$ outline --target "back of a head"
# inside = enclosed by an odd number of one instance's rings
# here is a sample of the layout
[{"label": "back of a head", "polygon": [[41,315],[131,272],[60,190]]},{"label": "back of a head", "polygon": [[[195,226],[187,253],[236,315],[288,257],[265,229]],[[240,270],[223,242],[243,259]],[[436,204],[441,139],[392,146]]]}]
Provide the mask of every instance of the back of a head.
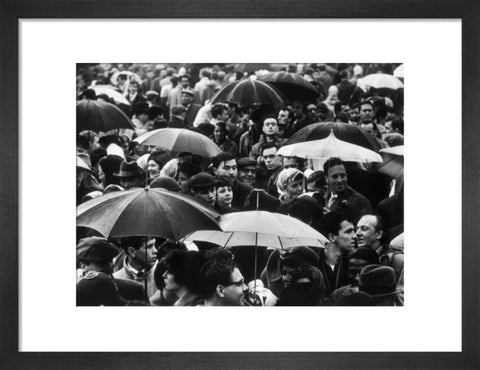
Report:
[{"label": "back of a head", "polygon": [[228,152],[222,152],[212,158],[212,163],[213,167],[218,168],[221,163],[235,159],[235,156],[232,154]]},{"label": "back of a head", "polygon": [[314,222],[318,221],[322,216],[322,209],[319,203],[314,198],[307,196],[301,196],[294,199],[288,206],[288,214],[293,217],[298,219],[304,222],[311,220]]},{"label": "back of a head", "polygon": [[211,110],[211,114],[213,118],[217,118],[224,110],[227,110],[227,108],[225,104],[221,103],[218,103],[213,105]]},{"label": "back of a head", "polygon": [[233,260],[232,255],[224,252],[211,251],[207,257],[207,259],[201,269],[200,275],[199,286],[201,295],[206,299],[211,298],[215,293],[218,285],[228,285],[230,282],[232,274],[236,266]]},{"label": "back of a head", "polygon": [[330,235],[328,234],[338,235],[338,233],[341,228],[341,222],[346,221],[353,223],[349,216],[343,212],[335,211],[331,211],[325,215],[322,219],[320,230],[324,235]]},{"label": "back of a head", "polygon": [[173,274],[176,282],[186,287],[190,292],[197,293],[199,292],[198,284],[200,271],[204,262],[203,254],[197,251],[179,250],[174,250],[169,254],[168,254],[166,259],[167,271]]}]

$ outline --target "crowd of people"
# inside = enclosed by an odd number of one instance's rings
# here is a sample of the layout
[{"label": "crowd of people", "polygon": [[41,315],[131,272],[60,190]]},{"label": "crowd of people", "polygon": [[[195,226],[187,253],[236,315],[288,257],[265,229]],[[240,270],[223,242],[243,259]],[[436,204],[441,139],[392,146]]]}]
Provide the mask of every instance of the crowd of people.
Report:
[{"label": "crowd of people", "polygon": [[[211,103],[212,98],[227,84],[244,79],[257,78],[267,71],[224,64],[82,64],[77,66],[77,99],[103,100],[120,108],[131,120],[133,128],[102,132],[84,131],[77,134],[77,206],[109,193],[141,187],[160,188],[187,195],[221,215],[250,210],[261,210],[284,214],[306,223],[328,239],[323,248],[302,245],[285,250],[258,247],[255,254],[252,246],[225,248],[205,241],[192,243],[146,235],[107,239],[92,229],[77,231],[77,305],[233,306],[237,305],[262,306],[392,306],[403,305],[403,174],[395,178],[377,171],[375,167],[334,157],[326,159],[320,168],[304,158],[283,156],[276,154],[297,132],[317,122],[341,122],[365,131],[382,148],[403,145],[403,90],[384,91],[360,85],[364,75],[380,72],[392,74],[396,64],[297,64],[268,66],[300,75],[316,89],[319,97],[313,101],[290,100],[275,106],[260,104],[240,105],[230,101]],[[210,159],[191,152],[173,152],[161,147],[140,145],[134,139],[150,131],[163,128],[184,128],[205,135],[222,150]],[[117,99],[98,87],[110,88],[125,99]]]}]

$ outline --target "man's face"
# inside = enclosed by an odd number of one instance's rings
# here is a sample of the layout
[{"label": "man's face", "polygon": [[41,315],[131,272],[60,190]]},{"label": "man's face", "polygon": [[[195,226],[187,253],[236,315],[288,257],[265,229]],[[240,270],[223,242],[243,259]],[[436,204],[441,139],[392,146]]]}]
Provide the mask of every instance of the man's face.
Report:
[{"label": "man's face", "polygon": [[333,235],[332,240],[341,250],[348,252],[352,251],[355,247],[356,241],[356,237],[354,225],[350,222],[345,220],[341,222],[339,231],[337,235]]},{"label": "man's face", "polygon": [[273,136],[277,134],[278,134],[279,128],[276,119],[272,118],[266,118],[263,124],[263,131],[265,135],[269,136]]},{"label": "man's face", "polygon": [[216,119],[223,122],[227,122],[229,118],[228,111],[226,108],[222,110],[221,113],[217,115]]},{"label": "man's face", "polygon": [[216,170],[216,175],[222,177],[223,177],[232,182],[236,179],[238,173],[236,161],[235,159],[231,159],[231,160],[221,162]]},{"label": "man's face", "polygon": [[184,76],[182,77],[181,78],[180,82],[183,88],[185,88],[185,89],[190,87],[189,78]]},{"label": "man's face", "polygon": [[144,183],[144,177],[142,176],[134,176],[136,177],[121,178],[120,183],[121,181],[121,186],[126,190],[136,187],[143,187]]},{"label": "man's face", "polygon": [[297,101],[296,101],[292,103],[292,109],[294,113],[294,116],[298,118],[302,116],[303,114],[303,105],[301,102]]},{"label": "man's face", "polygon": [[244,292],[247,288],[244,282],[244,278],[239,269],[235,268],[232,273],[230,279],[231,284],[224,286],[224,290],[223,305],[228,306],[239,306],[244,305]]},{"label": "man's face", "polygon": [[238,180],[242,182],[252,186],[254,185],[256,178],[256,170],[255,166],[247,166],[240,169],[238,171]]},{"label": "man's face", "polygon": [[336,194],[343,193],[346,189],[348,184],[346,171],[344,165],[335,165],[329,169],[327,179],[327,184],[332,193]]},{"label": "man's face", "polygon": [[299,166],[296,158],[294,157],[285,157],[287,156],[283,157],[283,167],[284,169],[293,168],[299,169]]},{"label": "man's face", "polygon": [[304,189],[303,180],[298,180],[288,184],[285,189],[285,192],[287,196],[290,200],[297,198],[298,196],[302,194]]},{"label": "man's face", "polygon": [[370,215],[366,215],[361,218],[357,223],[357,231],[356,233],[358,241],[358,247],[376,247],[378,244],[382,235],[382,232],[376,230],[377,221],[375,217]]},{"label": "man's face", "polygon": [[203,189],[192,190],[192,195],[196,198],[208,204],[213,207],[215,204],[215,188],[216,187],[212,186],[211,187]]},{"label": "man's face", "polygon": [[376,137],[376,133],[374,129],[374,124],[375,123],[371,122],[366,124],[362,124],[361,123],[360,128],[364,130],[369,134],[374,137]]},{"label": "man's face", "polygon": [[277,150],[274,146],[273,148],[268,148],[263,151],[263,157],[265,162],[266,168],[270,171],[274,170],[281,166],[281,159],[280,157],[276,155]]},{"label": "man's face", "polygon": [[307,118],[311,121],[313,122],[318,120],[318,110],[317,106],[313,104],[309,104],[307,107]]},{"label": "man's face", "polygon": [[230,207],[233,199],[233,195],[232,188],[229,186],[222,186],[224,187],[219,187],[216,189],[217,203],[221,206],[226,207]]},{"label": "man's face", "polygon": [[148,114],[146,113],[141,113],[136,117],[143,123],[149,122],[148,121]]},{"label": "man's face", "polygon": [[193,96],[187,93],[182,93],[181,96],[181,102],[185,107],[189,105],[193,102]]},{"label": "man's face", "polygon": [[362,104],[360,108],[360,119],[361,121],[369,119],[369,120],[373,119],[373,109],[372,105],[368,104]]},{"label": "man's face", "polygon": [[282,285],[284,289],[291,285],[292,281],[293,273],[295,269],[291,267],[287,266],[283,266],[282,271],[281,280],[282,278]]},{"label": "man's face", "polygon": [[289,116],[289,112],[286,110],[280,110],[278,114],[277,120],[279,125],[287,125],[288,123]]},{"label": "man's face", "polygon": [[348,273],[351,285],[354,286],[358,286],[359,284],[359,279],[360,273],[363,268],[369,264],[366,260],[360,259],[353,258],[349,260],[348,265]]},{"label": "man's face", "polygon": [[129,249],[130,253],[129,256],[134,259],[137,263],[145,268],[150,268],[154,265],[156,260],[157,250],[155,246],[156,238],[151,238],[146,243],[144,242],[142,246],[137,250],[131,248]]}]

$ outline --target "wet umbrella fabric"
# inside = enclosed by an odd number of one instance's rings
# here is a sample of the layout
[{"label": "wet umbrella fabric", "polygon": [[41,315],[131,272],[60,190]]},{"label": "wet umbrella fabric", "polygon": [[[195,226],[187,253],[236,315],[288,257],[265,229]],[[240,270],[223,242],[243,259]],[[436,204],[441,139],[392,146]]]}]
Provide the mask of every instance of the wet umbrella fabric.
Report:
[{"label": "wet umbrella fabric", "polygon": [[376,141],[374,137],[369,134],[355,125],[341,122],[322,122],[320,123],[311,124],[301,129],[297,132],[287,141],[285,145],[295,144],[296,143],[315,140],[324,139],[328,137],[333,129],[336,138],[377,152],[380,148],[380,144]]},{"label": "wet umbrella fabric", "polygon": [[379,150],[383,158],[383,163],[377,166],[377,171],[383,173],[392,177],[396,179],[403,173],[404,167],[404,147],[405,146],[401,145]]},{"label": "wet umbrella fabric", "polygon": [[136,81],[141,85],[142,84],[142,80],[139,75],[130,71],[117,71],[112,75],[110,80],[113,85],[117,85],[118,83],[118,78],[120,75],[124,75],[126,76],[128,80],[134,79]]},{"label": "wet umbrella fabric", "polygon": [[303,237],[287,237],[269,234],[261,233],[243,232],[239,231],[233,232],[225,232],[210,230],[199,230],[187,235],[184,240],[193,242],[198,241],[209,242],[225,248],[230,248],[240,246],[259,246],[282,250],[298,246],[304,246],[324,248],[325,241],[319,239]]},{"label": "wet umbrella fabric", "polygon": [[284,156],[293,156],[310,159],[327,159],[333,157],[337,157],[345,161],[354,162],[383,162],[382,157],[378,153],[360,146],[337,139],[332,129],[330,134],[327,138],[323,139],[287,145],[280,148],[277,154]]},{"label": "wet umbrella fabric", "polygon": [[404,78],[404,64],[402,64],[396,68],[393,72],[393,75],[398,78]]},{"label": "wet umbrella fabric", "polygon": [[291,101],[297,100],[304,101],[315,101],[319,97],[319,93],[312,84],[297,73],[281,72],[273,72],[259,77],[259,80],[270,84],[274,86],[284,93],[287,98]]},{"label": "wet umbrella fabric", "polygon": [[395,90],[404,87],[403,83],[396,77],[392,75],[381,73],[375,73],[364,77],[357,82],[358,85],[363,88],[364,91],[366,91],[366,86],[373,87],[377,89],[385,88]]},{"label": "wet umbrella fabric", "polygon": [[214,142],[204,135],[191,130],[176,128],[167,128],[161,129],[153,130],[142,135],[133,141],[143,145],[144,145],[161,147],[176,152],[188,152],[208,158],[213,157],[222,152],[222,151]]},{"label": "wet umbrella fabric", "polygon": [[115,105],[99,100],[94,100],[86,99],[77,102],[76,111],[77,132],[81,132],[86,130],[90,130],[96,132],[105,132],[116,129],[134,129],[134,126],[126,114]]},{"label": "wet umbrella fabric", "polygon": [[228,102],[247,106],[255,103],[260,104],[278,105],[288,100],[283,93],[274,87],[264,82],[253,79],[246,79],[239,81],[230,83],[221,89],[212,99],[211,103],[213,104],[225,102]]},{"label": "wet umbrella fabric", "polygon": [[109,193],[84,203],[77,207],[77,226],[90,228],[98,232],[105,237],[150,236],[155,236],[173,240],[177,240],[194,231],[203,229],[220,230],[218,222],[220,215],[190,197],[160,188],[148,189],[137,188],[125,191]]},{"label": "wet umbrella fabric", "polygon": [[89,87],[94,90],[97,96],[103,94],[107,95],[108,97],[113,99],[114,100],[116,104],[122,104],[129,105],[130,107],[130,103],[126,98],[126,97],[112,87],[108,85],[97,85],[95,86]]}]

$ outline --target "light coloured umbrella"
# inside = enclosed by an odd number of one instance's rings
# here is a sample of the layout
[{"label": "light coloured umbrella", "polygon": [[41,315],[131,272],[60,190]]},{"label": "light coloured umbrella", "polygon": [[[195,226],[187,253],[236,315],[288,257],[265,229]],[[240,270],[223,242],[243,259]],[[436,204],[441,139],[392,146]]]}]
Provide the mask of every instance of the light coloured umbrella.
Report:
[{"label": "light coloured umbrella", "polygon": [[388,175],[396,179],[403,173],[404,167],[404,146],[402,145],[381,149],[380,152],[383,158],[384,163],[377,166],[377,171]]},{"label": "light coloured umbrella", "polygon": [[359,80],[358,80],[357,84],[365,91],[367,86],[373,87],[377,89],[386,88],[395,90],[404,87],[403,83],[396,77],[392,75],[388,74],[380,73],[375,73],[366,76]]},{"label": "light coloured umbrella", "polygon": [[222,150],[210,139],[204,135],[191,130],[176,128],[164,128],[150,131],[140,136],[134,140],[140,144],[150,146],[155,146],[164,148],[174,152],[188,152],[208,158],[213,157],[222,152]]},{"label": "light coloured umbrella", "polygon": [[134,79],[135,80],[140,84],[142,84],[142,80],[139,75],[130,71],[117,71],[112,75],[110,80],[113,85],[117,85],[118,83],[118,77],[121,75],[126,75],[128,80]]},{"label": "light coloured umbrella", "polygon": [[404,64],[402,64],[396,68],[393,72],[393,75],[398,78],[404,78]]},{"label": "light coloured umbrella", "polygon": [[337,157],[345,161],[358,162],[383,162],[382,157],[373,151],[357,145],[344,141],[338,139],[332,130],[327,138],[324,139],[292,144],[281,147],[277,154],[284,156],[293,156],[310,159],[327,159],[333,157]]},{"label": "light coloured umbrella", "polygon": [[107,96],[115,101],[115,103],[120,104],[130,105],[130,103],[123,94],[122,94],[109,85],[97,85],[89,87],[94,90],[97,96],[103,94],[107,95]]}]

